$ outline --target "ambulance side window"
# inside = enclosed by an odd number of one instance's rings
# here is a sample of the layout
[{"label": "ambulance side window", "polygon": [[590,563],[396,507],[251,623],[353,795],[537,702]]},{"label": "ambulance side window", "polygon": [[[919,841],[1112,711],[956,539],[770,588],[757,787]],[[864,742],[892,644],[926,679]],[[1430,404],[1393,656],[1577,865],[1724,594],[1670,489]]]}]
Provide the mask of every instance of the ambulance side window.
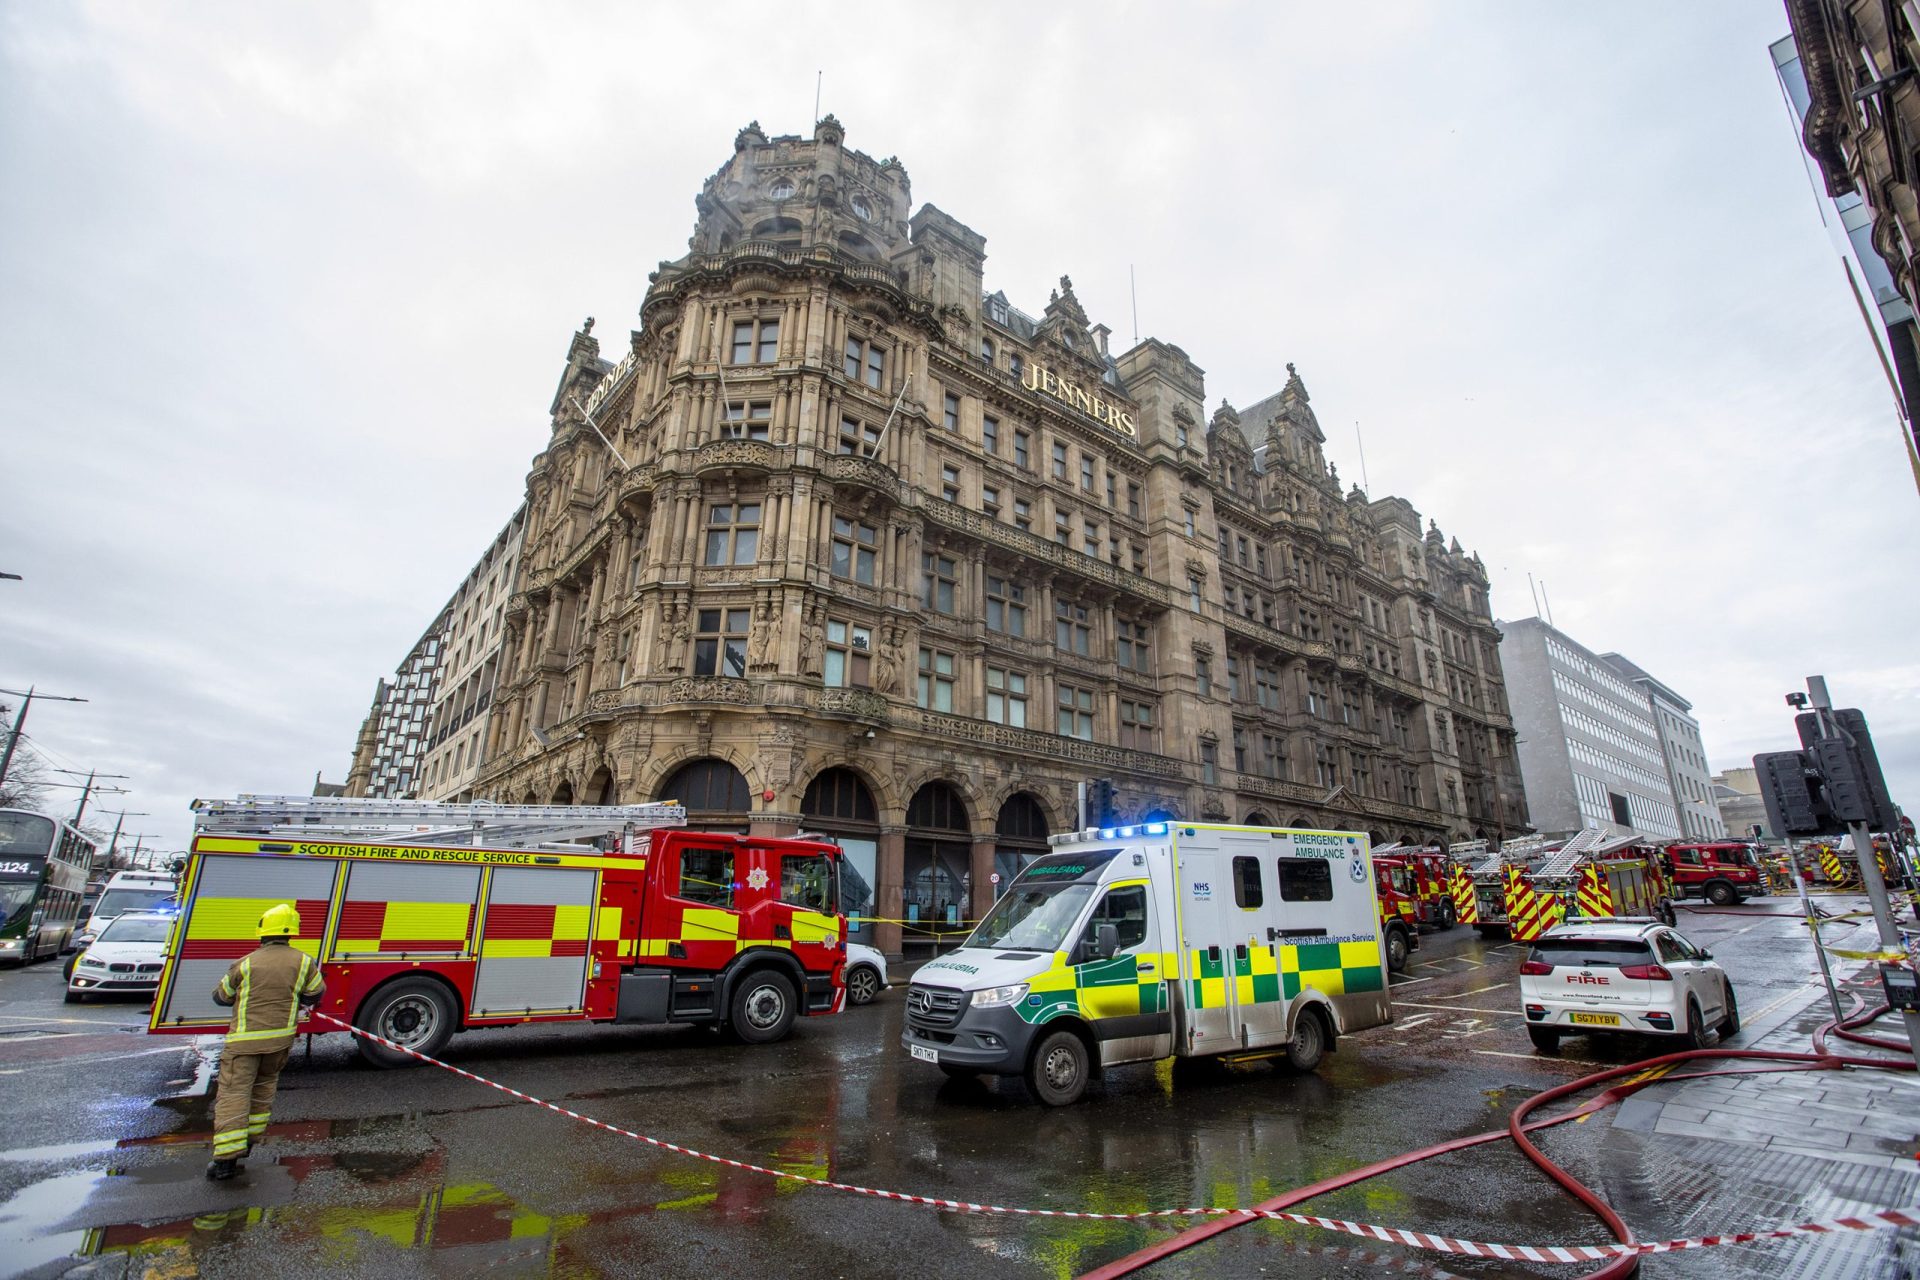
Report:
[{"label": "ambulance side window", "polygon": [[786,854],[781,856],[781,884],[780,901],[812,911],[829,914],[837,912],[834,889],[833,861],[825,854]]},{"label": "ambulance side window", "polygon": [[1081,957],[1090,957],[1096,954],[1098,926],[1104,923],[1114,924],[1118,930],[1118,949],[1122,952],[1145,943],[1147,902],[1145,886],[1130,886],[1111,891],[1093,912],[1083,933],[1079,950]]},{"label": "ambulance side window", "polygon": [[1323,859],[1279,858],[1277,864],[1281,899],[1288,902],[1325,902],[1334,899],[1330,863]]},{"label": "ambulance side window", "polygon": [[681,852],[678,897],[716,907],[731,909],[733,905],[733,882],[734,862],[732,849],[685,848]]},{"label": "ambulance side window", "polygon": [[1259,908],[1263,902],[1263,890],[1258,859],[1252,856],[1234,856],[1233,861],[1233,881],[1236,906],[1245,909]]}]

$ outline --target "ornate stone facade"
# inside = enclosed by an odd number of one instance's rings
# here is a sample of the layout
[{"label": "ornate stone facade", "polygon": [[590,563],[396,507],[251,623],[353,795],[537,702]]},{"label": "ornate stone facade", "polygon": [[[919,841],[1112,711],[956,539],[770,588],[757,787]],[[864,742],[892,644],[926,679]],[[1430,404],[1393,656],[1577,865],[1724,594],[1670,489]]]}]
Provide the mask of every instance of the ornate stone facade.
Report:
[{"label": "ornate stone facade", "polygon": [[[551,438],[533,463],[515,594],[508,603],[497,710],[476,792],[504,801],[683,799],[703,821],[781,833],[822,829],[858,844],[872,905],[883,921],[907,920],[906,941],[991,902],[992,878],[1074,823],[1076,783],[1110,778],[1118,820],[1154,815],[1364,829],[1383,841],[1498,836],[1525,824],[1485,574],[1401,499],[1342,492],[1301,380],[1245,413],[1204,411],[1202,371],[1176,346],[1150,339],[1115,357],[1066,280],[1034,320],[983,289],[984,238],[929,204],[914,212],[901,163],[847,150],[837,121],[822,120],[811,138],[741,131],[732,158],[703,186],[688,254],[658,269],[618,360],[603,359],[590,323],[575,335],[553,404]],[[876,940],[893,951],[903,935],[883,924]]]}]

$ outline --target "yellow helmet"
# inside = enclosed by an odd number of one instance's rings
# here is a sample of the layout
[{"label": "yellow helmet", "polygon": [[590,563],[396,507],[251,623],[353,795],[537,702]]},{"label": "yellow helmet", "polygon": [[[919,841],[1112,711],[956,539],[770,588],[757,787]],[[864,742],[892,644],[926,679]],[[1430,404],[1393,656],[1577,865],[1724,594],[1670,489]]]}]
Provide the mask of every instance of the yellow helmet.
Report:
[{"label": "yellow helmet", "polygon": [[262,939],[281,937],[291,938],[300,932],[300,917],[294,906],[285,902],[268,908],[259,921],[257,936]]}]

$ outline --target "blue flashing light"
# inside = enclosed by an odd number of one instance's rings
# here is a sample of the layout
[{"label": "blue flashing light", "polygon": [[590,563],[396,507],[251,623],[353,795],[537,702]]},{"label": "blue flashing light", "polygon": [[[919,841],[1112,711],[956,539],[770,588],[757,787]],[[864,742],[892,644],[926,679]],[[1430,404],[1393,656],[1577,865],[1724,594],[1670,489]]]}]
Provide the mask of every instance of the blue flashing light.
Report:
[{"label": "blue flashing light", "polygon": [[1115,839],[1119,834],[1119,829],[1115,828],[1104,828],[1100,830],[1100,838],[1105,839]]},{"label": "blue flashing light", "polygon": [[1168,826],[1164,823],[1153,823],[1145,825],[1142,831],[1147,835],[1165,835],[1168,831]]}]

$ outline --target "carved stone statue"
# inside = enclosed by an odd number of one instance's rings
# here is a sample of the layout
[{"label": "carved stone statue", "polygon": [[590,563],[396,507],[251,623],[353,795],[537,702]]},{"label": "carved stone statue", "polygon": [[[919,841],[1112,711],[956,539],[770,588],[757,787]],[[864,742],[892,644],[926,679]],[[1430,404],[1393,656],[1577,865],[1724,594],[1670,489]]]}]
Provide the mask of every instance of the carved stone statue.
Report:
[{"label": "carved stone statue", "polygon": [[691,632],[686,604],[675,605],[669,629],[669,641],[666,667],[670,670],[681,671],[686,668],[686,651]]},{"label": "carved stone statue", "polygon": [[875,663],[874,686],[877,692],[890,695],[899,692],[901,674],[902,654],[899,630],[889,628]]},{"label": "carved stone statue", "polygon": [[762,668],[773,664],[772,649],[773,624],[772,619],[773,605],[764,602],[760,607],[750,633],[748,649],[748,662],[750,667]]},{"label": "carved stone statue", "polygon": [[822,670],[822,661],[824,645],[824,630],[817,616],[807,621],[803,631],[801,649],[801,661],[803,674],[813,676],[821,675]]}]

